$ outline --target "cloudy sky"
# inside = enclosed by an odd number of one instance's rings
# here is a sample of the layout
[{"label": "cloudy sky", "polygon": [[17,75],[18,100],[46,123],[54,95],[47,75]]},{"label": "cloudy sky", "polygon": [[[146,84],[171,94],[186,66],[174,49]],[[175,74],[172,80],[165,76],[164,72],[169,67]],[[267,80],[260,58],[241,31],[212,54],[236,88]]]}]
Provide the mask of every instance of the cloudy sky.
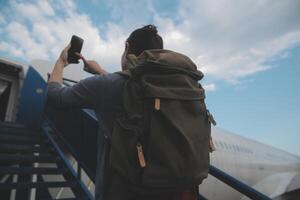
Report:
[{"label": "cloudy sky", "polygon": [[300,0],[245,0],[241,1],[227,0],[125,0],[59,1],[53,0],[19,1],[15,0],[9,1],[0,0],[0,56],[18,61],[28,63],[36,59],[55,60],[64,46],[65,47],[74,33],[85,39],[82,53],[88,58],[96,60],[111,73],[120,69],[120,57],[124,48],[124,41],[132,30],[147,24],[155,24],[164,39],[166,48],[184,53],[190,57],[205,74],[205,78],[202,82],[207,90],[207,103],[218,122],[218,126],[233,132],[280,148],[296,154],[300,155],[300,46]]}]

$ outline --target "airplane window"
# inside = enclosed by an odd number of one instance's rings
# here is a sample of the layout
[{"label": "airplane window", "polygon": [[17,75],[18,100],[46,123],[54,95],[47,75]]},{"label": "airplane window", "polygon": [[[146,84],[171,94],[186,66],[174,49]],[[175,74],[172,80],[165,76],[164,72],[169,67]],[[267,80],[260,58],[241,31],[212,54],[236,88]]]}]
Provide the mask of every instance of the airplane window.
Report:
[{"label": "airplane window", "polygon": [[228,144],[228,146],[229,150],[233,151],[233,149],[232,144]]},{"label": "airplane window", "polygon": [[235,152],[236,152],[236,147],[233,143],[232,147]]},{"label": "airplane window", "polygon": [[233,144],[230,144],[230,149],[233,151],[235,151],[234,146]]},{"label": "airplane window", "polygon": [[244,152],[243,147],[240,147],[241,152],[245,153]]},{"label": "airplane window", "polygon": [[247,149],[247,153],[249,154],[253,154],[253,151],[249,149]]},{"label": "airplane window", "polygon": [[221,147],[224,148],[224,146],[223,142],[220,142]]},{"label": "airplane window", "polygon": [[214,142],[215,146],[219,146],[218,141],[215,140]]},{"label": "airplane window", "polygon": [[243,147],[242,146],[242,150],[245,154],[246,153],[246,149]]},{"label": "airplane window", "polygon": [[224,145],[226,149],[230,149],[229,148],[227,144],[227,143],[224,142]]},{"label": "airplane window", "polygon": [[234,145],[236,152],[239,152],[239,149],[237,145]]},{"label": "airplane window", "polygon": [[241,147],[240,146],[240,151],[243,152],[243,148]]}]

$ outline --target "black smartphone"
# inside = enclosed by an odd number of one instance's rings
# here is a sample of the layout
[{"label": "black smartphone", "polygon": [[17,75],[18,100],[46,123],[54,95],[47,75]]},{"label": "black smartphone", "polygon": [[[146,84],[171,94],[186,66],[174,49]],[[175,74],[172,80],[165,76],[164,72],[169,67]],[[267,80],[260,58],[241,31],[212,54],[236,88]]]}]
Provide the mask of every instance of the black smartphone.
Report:
[{"label": "black smartphone", "polygon": [[81,38],[75,35],[73,35],[71,39],[71,43],[70,41],[71,46],[69,50],[68,51],[68,63],[79,63],[79,58],[80,60],[79,55],[78,57],[75,53],[77,52],[80,53],[83,45],[84,40]]}]

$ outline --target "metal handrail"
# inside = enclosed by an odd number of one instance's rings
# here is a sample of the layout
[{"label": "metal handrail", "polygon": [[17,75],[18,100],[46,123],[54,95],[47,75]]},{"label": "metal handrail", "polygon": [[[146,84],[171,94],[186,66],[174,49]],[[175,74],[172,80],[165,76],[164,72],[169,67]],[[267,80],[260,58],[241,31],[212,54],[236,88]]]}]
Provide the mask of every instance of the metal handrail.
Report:
[{"label": "metal handrail", "polygon": [[[67,81],[68,82],[74,83],[78,83],[79,82],[71,79],[65,78],[63,76],[62,81],[63,79],[63,84],[66,84],[64,85],[71,86],[65,82]],[[47,81],[48,81],[50,77],[50,73],[47,73]]]},{"label": "metal handrail", "polygon": [[[70,162],[65,155],[58,145],[52,137],[49,132],[49,128],[47,127],[42,127],[42,130],[43,132],[46,136],[49,142],[55,150],[59,155],[63,163],[67,166],[69,171],[75,179],[76,176],[79,184],[82,189],[82,191],[85,196],[87,200],[94,200],[94,198],[92,194],[88,189],[84,183],[82,182],[81,177],[77,176],[79,175],[78,172],[76,173],[72,166]],[[81,174],[81,169],[80,172]]]},{"label": "metal handrail", "polygon": [[71,79],[65,78],[63,78],[63,81],[66,81],[74,83],[78,83],[79,82]]},{"label": "metal handrail", "polygon": [[[93,115],[90,110],[82,109],[58,110],[52,107],[48,106],[45,110],[44,120],[48,127],[49,127],[55,132],[59,139],[65,146],[67,150],[76,160],[78,164],[85,172],[88,177],[94,182],[96,177],[96,162],[92,163],[91,164],[91,160],[97,161],[97,142],[99,142],[98,136],[98,120]],[[57,123],[62,121],[64,123]]]},{"label": "metal handrail", "polygon": [[209,174],[210,174],[219,180],[225,183],[241,193],[248,197],[252,199],[259,200],[271,200],[271,198],[270,198],[264,194],[258,191],[246,184],[230,175],[219,169],[211,165],[210,164],[209,170]]}]

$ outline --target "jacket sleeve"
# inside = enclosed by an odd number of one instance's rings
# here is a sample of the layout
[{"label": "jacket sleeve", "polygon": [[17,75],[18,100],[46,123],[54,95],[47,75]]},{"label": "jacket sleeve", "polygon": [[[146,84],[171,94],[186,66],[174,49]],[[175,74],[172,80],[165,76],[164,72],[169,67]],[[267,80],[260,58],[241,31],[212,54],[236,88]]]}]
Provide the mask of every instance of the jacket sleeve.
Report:
[{"label": "jacket sleeve", "polygon": [[47,88],[47,100],[49,105],[54,106],[60,108],[94,108],[97,101],[97,104],[101,103],[105,87],[106,87],[108,83],[108,79],[104,76],[92,76],[94,77],[87,78],[77,83],[72,86],[63,86],[57,82],[49,82]]}]

